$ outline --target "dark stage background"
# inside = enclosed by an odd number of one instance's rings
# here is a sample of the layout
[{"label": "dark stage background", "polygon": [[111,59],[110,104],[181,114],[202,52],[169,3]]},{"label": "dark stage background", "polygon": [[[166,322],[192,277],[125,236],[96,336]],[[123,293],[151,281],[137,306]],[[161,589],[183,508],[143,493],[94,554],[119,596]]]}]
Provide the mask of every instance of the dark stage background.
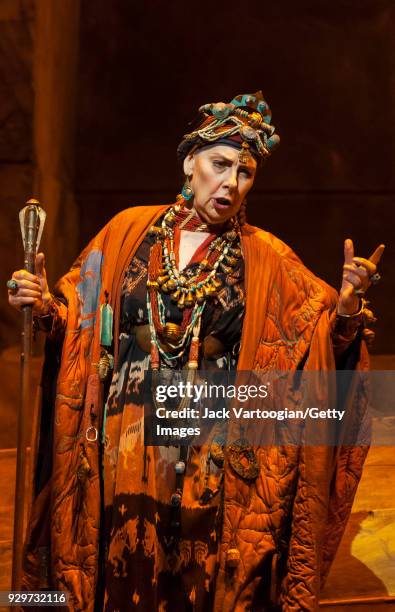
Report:
[{"label": "dark stage background", "polygon": [[87,237],[121,207],[136,203],[171,202],[181,182],[175,158],[176,145],[199,105],[207,101],[230,100],[234,94],[262,88],[273,110],[274,122],[282,138],[281,147],[264,168],[249,199],[249,221],[277,234],[294,248],[308,266],[337,288],[340,277],[343,239],[348,236],[354,238],[358,252],[366,255],[381,241],[389,244],[383,269],[385,283],[370,294],[380,319],[375,351],[391,353],[394,325],[389,296],[395,291],[390,264],[394,222],[394,65],[395,10],[392,2],[304,0],[300,2],[248,2],[242,9],[240,3],[211,3],[209,8],[198,3],[158,2],[149,9],[147,3],[114,2],[110,15],[107,2],[83,4],[80,60],[76,158],[78,199],[81,217],[81,236]]}]

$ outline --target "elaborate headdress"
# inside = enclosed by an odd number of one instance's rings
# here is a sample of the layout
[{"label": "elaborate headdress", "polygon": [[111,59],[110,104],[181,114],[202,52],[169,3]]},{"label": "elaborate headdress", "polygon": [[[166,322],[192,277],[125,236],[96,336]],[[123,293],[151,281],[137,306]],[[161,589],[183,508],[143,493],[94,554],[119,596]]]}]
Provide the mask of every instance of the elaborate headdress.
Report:
[{"label": "elaborate headdress", "polygon": [[229,103],[220,102],[205,104],[199,108],[199,116],[195,129],[184,137],[177,149],[178,158],[181,162],[193,149],[200,149],[221,144],[225,144],[240,149],[240,161],[246,163],[250,154],[259,161],[269,156],[274,148],[279,144],[280,138],[275,132],[275,128],[271,123],[271,112],[269,106],[263,97],[262,91],[251,94],[242,94],[237,96]]}]

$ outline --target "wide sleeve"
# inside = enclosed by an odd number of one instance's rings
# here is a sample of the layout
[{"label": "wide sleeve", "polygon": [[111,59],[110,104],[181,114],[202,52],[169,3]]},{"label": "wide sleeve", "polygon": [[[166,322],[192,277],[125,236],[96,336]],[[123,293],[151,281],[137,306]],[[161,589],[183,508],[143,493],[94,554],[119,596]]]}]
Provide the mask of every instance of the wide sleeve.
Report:
[{"label": "wide sleeve", "polygon": [[[302,445],[299,463],[299,472],[291,519],[291,533],[286,558],[286,570],[282,581],[280,599],[283,612],[290,612],[299,606],[307,610],[314,610],[318,605],[318,598],[336,553],[349,518],[370,442],[369,389],[367,372],[370,363],[363,338],[359,337],[349,346],[346,369],[356,371],[349,374],[349,385],[346,395],[341,398],[342,407],[346,412],[345,423],[337,445]],[[331,349],[330,317],[324,312],[318,323],[312,339],[305,370],[314,370],[320,373],[333,369],[334,356]],[[322,386],[317,395],[325,408],[329,391]],[[324,385],[333,384],[331,377],[322,376]],[[340,396],[337,389],[337,401]]]}]

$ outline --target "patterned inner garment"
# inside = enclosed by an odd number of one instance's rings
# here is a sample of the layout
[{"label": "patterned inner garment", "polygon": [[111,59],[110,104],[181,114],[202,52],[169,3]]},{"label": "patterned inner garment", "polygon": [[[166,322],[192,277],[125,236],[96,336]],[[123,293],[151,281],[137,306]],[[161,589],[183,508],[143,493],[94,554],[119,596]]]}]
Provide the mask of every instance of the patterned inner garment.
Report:
[{"label": "patterned inner garment", "polygon": [[[171,507],[170,500],[176,486],[175,465],[180,455],[180,448],[175,446],[144,446],[144,372],[150,369],[150,355],[136,341],[136,326],[148,325],[146,286],[149,255],[155,238],[147,234],[127,269],[122,288],[121,319],[118,366],[113,375],[106,407],[103,466],[104,476],[104,511],[103,574],[105,610],[207,610],[212,609],[217,569],[217,549],[221,527],[221,469],[210,459],[208,447],[189,447],[180,508],[180,536],[175,545],[170,535]],[[202,316],[201,338],[219,338],[223,348],[221,355],[203,352],[199,366],[200,370],[232,369],[236,368],[244,311],[244,263],[241,257],[236,267],[228,274],[218,274],[224,285],[215,301],[208,301]],[[182,313],[167,295],[163,295],[167,321],[181,323]],[[204,504],[201,499],[208,465],[209,469],[208,485],[219,493]],[[187,360],[187,353],[177,361],[162,362],[162,368],[182,369]],[[195,260],[184,269],[184,274],[192,274],[199,262]]]}]

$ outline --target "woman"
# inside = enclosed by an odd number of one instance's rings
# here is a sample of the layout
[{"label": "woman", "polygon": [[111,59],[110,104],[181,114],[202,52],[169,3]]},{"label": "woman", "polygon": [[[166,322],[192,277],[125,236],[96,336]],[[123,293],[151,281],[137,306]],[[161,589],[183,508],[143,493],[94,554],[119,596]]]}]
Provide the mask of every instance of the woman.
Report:
[{"label": "woman", "polygon": [[292,449],[269,447],[249,448],[248,442],[216,435],[206,446],[144,446],[143,372],[232,369],[257,370],[335,369],[336,363],[366,368],[367,358],[363,344],[364,304],[359,298],[377,278],[376,267],[384,247],[380,246],[369,260],[354,257],[352,241],[345,241],[345,261],[340,296],[305,268],[291,250],[274,236],[244,223],[244,203],[259,166],[278,143],[267,104],[260,93],[236,96],[231,102],[204,105],[195,129],[184,137],[177,151],[187,179],[176,205],[127,209],[115,217],[88,246],[51,295],[46,280],[43,254],[37,255],[37,274],[15,271],[9,297],[12,306],[32,304],[38,325],[48,333],[36,464],[34,500],[26,549],[24,586],[30,589],[51,586],[70,592],[70,610],[109,610],[269,610],[280,604],[282,610],[316,610],[321,580],[327,572],[349,513],[367,448]]}]

